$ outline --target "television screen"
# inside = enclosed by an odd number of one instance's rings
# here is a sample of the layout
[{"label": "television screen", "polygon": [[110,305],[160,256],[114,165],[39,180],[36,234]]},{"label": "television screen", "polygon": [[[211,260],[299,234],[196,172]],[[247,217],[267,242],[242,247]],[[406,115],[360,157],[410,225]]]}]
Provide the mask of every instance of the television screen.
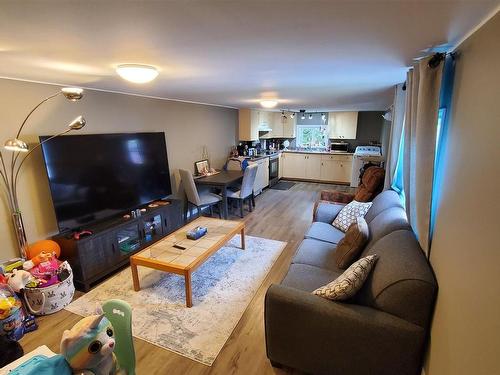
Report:
[{"label": "television screen", "polygon": [[[48,141],[42,145],[42,149],[52,197],[60,232],[72,229],[81,228],[87,224],[121,214],[136,207],[165,197],[171,193],[171,186],[164,132],[156,133],[105,134],[61,136]],[[45,141],[50,136],[42,136],[40,140]]]}]

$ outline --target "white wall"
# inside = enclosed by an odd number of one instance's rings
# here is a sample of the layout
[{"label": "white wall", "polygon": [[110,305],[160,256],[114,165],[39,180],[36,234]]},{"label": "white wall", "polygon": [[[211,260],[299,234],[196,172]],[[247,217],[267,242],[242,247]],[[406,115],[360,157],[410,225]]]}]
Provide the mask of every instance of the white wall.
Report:
[{"label": "white wall", "polygon": [[430,350],[425,369],[426,375],[487,375],[500,374],[500,200],[500,78],[498,70],[500,59],[500,14],[497,14],[458,48],[453,98],[446,153],[442,193],[438,209],[430,259],[439,284],[439,292],[431,334]]},{"label": "white wall", "polygon": [[[170,170],[173,175],[179,168],[194,169],[194,161],[201,159],[203,146],[207,145],[212,164],[217,167],[221,167],[227,157],[231,146],[236,145],[238,113],[233,109],[146,98],[134,96],[86,90],[85,97],[80,101],[71,104],[62,95],[42,105],[30,119],[22,138],[30,142],[36,142],[38,135],[55,134],[65,129],[66,125],[79,114],[83,114],[87,121],[87,126],[78,133],[105,133],[151,131],[165,131],[166,139]],[[25,163],[20,179],[19,198],[29,242],[44,238],[57,232],[57,227],[41,153],[36,151],[31,159]],[[23,119],[34,106],[45,97],[60,90],[57,86],[0,79],[0,143],[14,136]],[[8,208],[3,203],[0,207],[0,261],[17,255]],[[172,176],[173,189],[176,189],[174,176]],[[7,151],[2,151],[4,155],[8,155]]]}]

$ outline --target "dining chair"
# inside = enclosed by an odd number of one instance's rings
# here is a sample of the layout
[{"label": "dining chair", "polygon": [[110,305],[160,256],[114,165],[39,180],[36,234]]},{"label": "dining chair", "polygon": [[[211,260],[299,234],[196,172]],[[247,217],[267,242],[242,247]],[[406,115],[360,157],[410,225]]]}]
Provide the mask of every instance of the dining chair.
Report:
[{"label": "dining chair", "polygon": [[[194,205],[197,209],[197,216],[201,216],[201,208],[209,207],[211,217],[213,214],[213,206],[217,204],[219,211],[219,218],[222,218],[222,198],[218,195],[207,191],[199,192],[195,184],[193,176],[191,172],[187,170],[181,169],[179,170],[183,187],[187,198],[188,208],[189,213],[189,204]],[[186,221],[187,219],[187,211],[186,213]]]},{"label": "dining chair", "polygon": [[245,200],[249,202],[248,203],[249,211],[252,212],[255,205],[253,190],[255,180],[258,166],[257,164],[249,164],[245,169],[241,186],[240,190],[236,191],[228,191],[227,196],[228,199],[235,200],[238,202],[240,213],[240,217],[243,217],[243,208]]}]

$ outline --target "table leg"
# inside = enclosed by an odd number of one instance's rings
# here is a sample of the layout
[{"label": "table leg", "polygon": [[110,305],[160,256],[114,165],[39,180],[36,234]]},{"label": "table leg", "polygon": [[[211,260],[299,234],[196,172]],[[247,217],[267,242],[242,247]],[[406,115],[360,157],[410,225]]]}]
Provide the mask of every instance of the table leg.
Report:
[{"label": "table leg", "polygon": [[228,209],[227,190],[227,186],[223,186],[222,189],[222,193],[223,211],[223,217],[226,221],[228,218]]},{"label": "table leg", "polygon": [[133,283],[134,291],[140,291],[140,286],[138,274],[137,265],[135,265],[132,261],[130,265],[130,266],[132,274]]},{"label": "table leg", "polygon": [[186,301],[186,305],[188,308],[192,307],[192,293],[191,276],[191,272],[189,271],[188,270],[185,274],[185,283]]},{"label": "table leg", "polygon": [[244,251],[245,249],[245,230],[244,226],[241,230],[241,247]]}]

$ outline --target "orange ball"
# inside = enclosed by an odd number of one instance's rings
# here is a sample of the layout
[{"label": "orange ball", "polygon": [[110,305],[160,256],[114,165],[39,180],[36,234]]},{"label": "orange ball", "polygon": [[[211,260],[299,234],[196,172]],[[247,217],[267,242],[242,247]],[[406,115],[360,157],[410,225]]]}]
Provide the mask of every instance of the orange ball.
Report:
[{"label": "orange ball", "polygon": [[27,259],[31,259],[39,254],[43,251],[50,253],[55,253],[56,257],[59,258],[61,252],[61,248],[57,242],[50,240],[42,240],[34,243],[28,247],[27,254]]}]

